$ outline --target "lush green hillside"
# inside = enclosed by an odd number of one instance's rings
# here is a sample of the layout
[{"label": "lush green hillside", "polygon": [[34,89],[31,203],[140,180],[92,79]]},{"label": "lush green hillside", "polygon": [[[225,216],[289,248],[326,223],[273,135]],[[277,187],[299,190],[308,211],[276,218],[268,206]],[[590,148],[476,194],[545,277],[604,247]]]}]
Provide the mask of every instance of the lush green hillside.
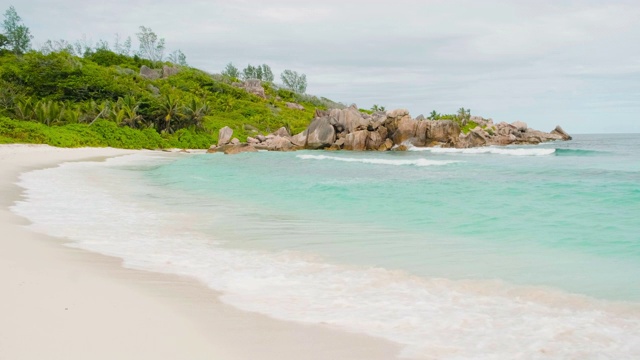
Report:
[{"label": "lush green hillside", "polygon": [[[218,130],[225,126],[233,127],[235,136],[242,140],[256,132],[267,133],[285,125],[294,133],[302,131],[313,117],[315,109],[326,109],[328,105],[337,105],[328,100],[299,94],[283,89],[277,89],[272,83],[263,82],[266,99],[248,92],[234,85],[239,80],[227,76],[215,75],[184,66],[171,76],[153,79],[140,75],[141,65],[161,70],[163,66],[175,67],[169,63],[154,62],[134,56],[121,55],[105,49],[99,49],[79,58],[63,50],[47,54],[31,51],[21,55],[3,51],[0,56],[0,142],[44,143],[59,146],[109,146],[129,148],[205,148],[216,141]],[[302,104],[304,110],[288,108],[287,101]]]}]

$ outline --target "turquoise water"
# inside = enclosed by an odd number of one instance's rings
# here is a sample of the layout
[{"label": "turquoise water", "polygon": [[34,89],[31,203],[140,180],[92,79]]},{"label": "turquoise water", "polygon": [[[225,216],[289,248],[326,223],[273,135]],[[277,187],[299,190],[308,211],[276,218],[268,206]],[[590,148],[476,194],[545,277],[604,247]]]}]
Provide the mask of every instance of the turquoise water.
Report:
[{"label": "turquoise water", "polygon": [[229,215],[202,225],[202,229],[224,239],[226,246],[275,250],[289,249],[323,255],[332,261],[404,270],[417,275],[464,279],[498,279],[519,284],[555,286],[568,291],[608,299],[640,301],[640,136],[636,135],[578,136],[572,142],[547,144],[539,147],[507,148],[505,154],[477,153],[483,149],[469,149],[471,153],[418,151],[403,153],[305,152],[244,154],[239,156],[201,155],[185,158],[145,172],[146,180],[156,185],[181,190],[181,197],[173,200],[172,206],[198,207],[204,213],[212,203],[226,205]]},{"label": "turquoise water", "polygon": [[420,359],[592,359],[640,359],[640,135],[582,135],[572,141],[529,146],[470,149],[412,149],[408,152],[333,152],[249,153],[236,155],[143,153],[99,162],[72,163],[22,174],[20,185],[24,187],[26,200],[16,203],[12,210],[31,220],[33,229],[69,239],[72,246],[123,258],[126,267],[191,276],[222,293],[222,301],[244,310],[261,313],[279,319],[315,324],[384,338],[402,345],[402,357]]}]

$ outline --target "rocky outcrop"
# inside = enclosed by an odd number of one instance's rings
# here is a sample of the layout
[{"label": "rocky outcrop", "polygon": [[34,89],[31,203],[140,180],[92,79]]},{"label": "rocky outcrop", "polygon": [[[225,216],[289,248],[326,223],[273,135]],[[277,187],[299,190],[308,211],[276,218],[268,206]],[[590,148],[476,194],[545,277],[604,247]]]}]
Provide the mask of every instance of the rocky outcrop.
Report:
[{"label": "rocky outcrop", "polygon": [[345,136],[344,141],[343,149],[348,150],[360,151],[364,151],[367,147],[367,141],[369,134],[369,132],[365,130],[359,130],[354,132],[349,133]]},{"label": "rocky outcrop", "polygon": [[484,132],[481,128],[477,128],[472,130],[468,134],[459,134],[459,147],[466,148],[474,147],[478,147],[487,145],[487,139]]},{"label": "rocky outcrop", "polygon": [[159,79],[162,75],[162,74],[161,70],[153,69],[150,68],[145,65],[142,65],[140,69],[140,75],[150,80],[154,80]]},{"label": "rocky outcrop", "polygon": [[171,76],[176,75],[179,71],[180,70],[178,67],[172,66],[163,65],[162,72],[162,76],[163,78],[167,78]]},{"label": "rocky outcrop", "polygon": [[218,141],[218,146],[225,145],[229,143],[231,139],[233,134],[233,130],[227,126],[225,126],[219,130]]},{"label": "rocky outcrop", "polygon": [[243,89],[249,93],[255,95],[264,99],[266,99],[266,94],[261,81],[257,79],[249,79],[241,83],[237,83],[233,84]]},{"label": "rocky outcrop", "polygon": [[286,102],[285,105],[289,108],[291,109],[304,110],[304,106],[301,105],[296,103]]},{"label": "rocky outcrop", "polygon": [[[316,110],[315,117],[306,130],[293,136],[283,127],[268,135],[257,135],[247,138],[247,144],[257,150],[284,151],[303,149],[350,150],[355,151],[404,151],[412,146],[425,147],[435,146],[464,148],[494,145],[529,144],[536,144],[547,141],[560,140],[571,140],[570,136],[558,125],[550,134],[530,128],[525,122],[517,121],[510,124],[503,122],[494,125],[493,120],[475,116],[466,119],[466,123],[476,123],[476,127],[464,134],[458,121],[448,120],[413,119],[405,108],[384,112],[378,112],[371,114],[360,112],[356,105],[344,109]],[[232,135],[231,128],[222,128],[220,132],[218,147],[213,147],[215,151],[224,151]]]},{"label": "rocky outcrop", "polygon": [[305,132],[306,139],[304,146],[309,149],[320,149],[329,147],[336,141],[336,131],[333,125],[332,125],[329,117],[323,117],[314,119]]},{"label": "rocky outcrop", "polygon": [[232,155],[247,152],[257,152],[258,150],[254,147],[250,145],[246,144],[238,144],[236,145],[227,145],[223,151],[225,155]]},{"label": "rocky outcrop", "polygon": [[457,142],[456,139],[458,139],[461,132],[460,126],[456,122],[449,120],[436,120],[432,121],[429,121],[429,125],[427,129],[427,133],[426,138],[428,142],[433,143],[445,144],[451,147],[455,147]]},{"label": "rocky outcrop", "polygon": [[572,138],[569,134],[564,131],[560,125],[557,125],[554,130],[551,131],[551,135],[552,134],[559,136],[560,136],[561,140],[572,140]]}]

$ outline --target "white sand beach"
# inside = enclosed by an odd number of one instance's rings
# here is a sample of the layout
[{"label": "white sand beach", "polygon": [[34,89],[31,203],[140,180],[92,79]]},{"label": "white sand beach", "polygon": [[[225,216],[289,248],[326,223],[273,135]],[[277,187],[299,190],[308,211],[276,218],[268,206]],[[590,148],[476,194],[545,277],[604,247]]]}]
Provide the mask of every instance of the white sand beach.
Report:
[{"label": "white sand beach", "polygon": [[305,325],[274,320],[264,316],[241,311],[220,302],[217,293],[195,281],[181,277],[122,268],[120,259],[104,256],[65,246],[65,240],[36,233],[27,229],[28,222],[10,211],[11,204],[20,198],[21,188],[15,184],[21,172],[48,167],[67,161],[94,160],[131,153],[135,151],[104,148],[63,149],[46,146],[18,145],[0,145],[0,360],[46,359],[51,360],[96,359],[229,359],[395,359],[399,348],[395,344],[362,335],[347,333],[319,325]]}]

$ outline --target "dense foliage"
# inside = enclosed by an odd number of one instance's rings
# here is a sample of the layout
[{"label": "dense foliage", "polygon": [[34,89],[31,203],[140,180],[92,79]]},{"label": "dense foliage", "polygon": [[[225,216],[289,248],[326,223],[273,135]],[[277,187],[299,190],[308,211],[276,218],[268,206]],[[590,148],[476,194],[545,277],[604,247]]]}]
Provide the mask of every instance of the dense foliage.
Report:
[{"label": "dense foliage", "polygon": [[[251,94],[233,84],[234,79],[209,74],[193,68],[180,67],[175,74],[152,79],[140,75],[140,67],[144,65],[152,68],[173,67],[173,64],[153,62],[136,56],[127,56],[104,49],[97,49],[80,58],[65,51],[45,53],[32,51],[20,56],[7,52],[0,56],[0,116],[2,141],[39,142],[62,146],[106,145],[131,148],[162,147],[172,146],[205,148],[216,141],[217,133],[221,127],[230,126],[240,141],[257,132],[268,133],[284,125],[295,133],[303,130],[312,118],[316,108],[323,109],[337,104],[325,99],[299,94],[264,83],[266,99]],[[290,109],[285,102],[296,102],[302,104],[306,110]],[[114,138],[107,137],[104,128],[114,132]],[[26,134],[28,128],[33,135]]]}]

